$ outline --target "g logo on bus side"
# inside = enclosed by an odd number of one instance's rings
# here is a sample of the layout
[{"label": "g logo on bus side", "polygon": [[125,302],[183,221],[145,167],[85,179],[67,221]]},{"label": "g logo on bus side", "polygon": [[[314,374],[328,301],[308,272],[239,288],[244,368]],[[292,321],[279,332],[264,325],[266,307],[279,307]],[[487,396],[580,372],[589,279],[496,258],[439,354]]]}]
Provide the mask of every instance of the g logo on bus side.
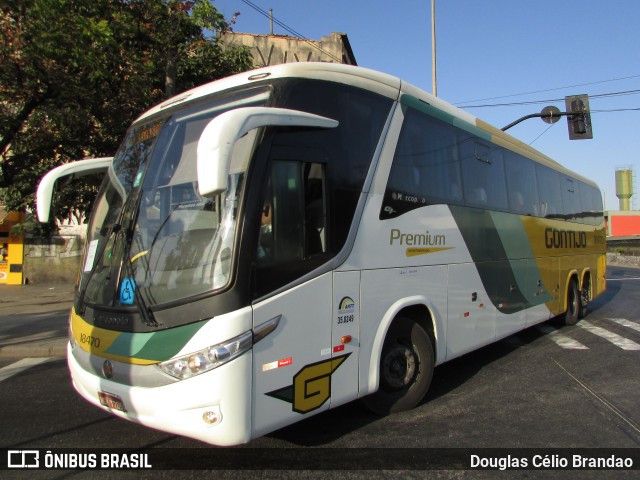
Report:
[{"label": "g logo on bus side", "polygon": [[292,404],[292,410],[299,413],[308,413],[321,407],[331,397],[331,377],[333,373],[352,353],[350,353],[308,365],[301,369],[293,378],[293,384],[283,388],[266,393],[266,395],[285,401]]}]

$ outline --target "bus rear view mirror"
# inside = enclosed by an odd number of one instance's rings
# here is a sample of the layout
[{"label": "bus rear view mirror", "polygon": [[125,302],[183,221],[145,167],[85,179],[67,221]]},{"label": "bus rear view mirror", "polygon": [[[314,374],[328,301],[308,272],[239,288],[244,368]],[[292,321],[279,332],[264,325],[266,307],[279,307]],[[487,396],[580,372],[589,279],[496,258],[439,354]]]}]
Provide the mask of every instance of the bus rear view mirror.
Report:
[{"label": "bus rear view mirror", "polygon": [[103,171],[107,171],[112,162],[113,157],[103,157],[105,158],[89,159],[76,161],[61,165],[51,170],[43,177],[38,186],[36,198],[37,216],[39,221],[45,223],[49,221],[50,211],[54,186],[58,179],[71,175],[80,176]]},{"label": "bus rear view mirror", "polygon": [[201,134],[197,149],[197,175],[200,195],[207,196],[219,194],[227,189],[227,178],[230,172],[231,160],[234,146],[237,140],[253,129],[268,126],[279,126],[325,128],[334,128],[338,126],[339,122],[335,120],[305,112],[287,109],[263,107],[242,107],[225,112],[211,120]]}]

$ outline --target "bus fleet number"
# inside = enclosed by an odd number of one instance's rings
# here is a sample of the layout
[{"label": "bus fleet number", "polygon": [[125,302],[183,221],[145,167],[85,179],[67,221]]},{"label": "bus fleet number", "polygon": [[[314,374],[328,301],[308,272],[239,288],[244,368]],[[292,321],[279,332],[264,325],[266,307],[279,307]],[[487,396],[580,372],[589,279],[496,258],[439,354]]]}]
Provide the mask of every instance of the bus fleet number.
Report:
[{"label": "bus fleet number", "polygon": [[354,315],[345,315],[341,316],[338,316],[338,324],[344,324],[354,322]]}]

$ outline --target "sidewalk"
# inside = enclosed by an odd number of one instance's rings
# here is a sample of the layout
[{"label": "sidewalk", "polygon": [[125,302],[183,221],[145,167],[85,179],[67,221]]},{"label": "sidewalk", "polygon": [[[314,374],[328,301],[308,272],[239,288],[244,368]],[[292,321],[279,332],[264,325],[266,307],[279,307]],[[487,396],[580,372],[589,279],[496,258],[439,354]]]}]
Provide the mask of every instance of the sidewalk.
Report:
[{"label": "sidewalk", "polygon": [[0,358],[53,357],[64,357],[66,353],[66,345],[68,338],[68,318],[74,296],[74,286],[65,284],[30,284],[26,285],[0,285]]}]

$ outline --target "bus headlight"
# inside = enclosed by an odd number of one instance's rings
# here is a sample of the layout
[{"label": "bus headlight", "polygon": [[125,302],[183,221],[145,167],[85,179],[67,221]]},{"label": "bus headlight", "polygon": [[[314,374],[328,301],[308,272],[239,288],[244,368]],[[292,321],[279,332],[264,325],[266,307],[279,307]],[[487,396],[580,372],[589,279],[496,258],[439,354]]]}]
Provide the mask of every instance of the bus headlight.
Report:
[{"label": "bus headlight", "polygon": [[251,348],[253,341],[253,333],[249,331],[224,342],[193,353],[169,360],[158,364],[159,368],[166,373],[181,380],[189,378],[211,370],[220,366],[232,360]]}]

